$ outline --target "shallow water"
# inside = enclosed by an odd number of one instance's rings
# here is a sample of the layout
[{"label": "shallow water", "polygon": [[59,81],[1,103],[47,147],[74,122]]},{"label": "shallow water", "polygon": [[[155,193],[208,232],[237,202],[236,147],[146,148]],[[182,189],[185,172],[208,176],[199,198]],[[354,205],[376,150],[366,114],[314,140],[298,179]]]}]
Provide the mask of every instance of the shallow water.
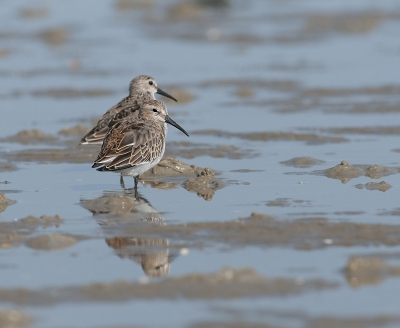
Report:
[{"label": "shallow water", "polygon": [[[400,319],[397,303],[400,271],[400,231],[397,189],[400,185],[399,136],[399,51],[400,5],[394,0],[371,2],[270,1],[107,1],[65,2],[43,1],[38,5],[24,0],[3,2],[0,57],[2,123],[0,133],[0,192],[8,198],[0,197],[0,303],[0,327],[294,327],[399,327]],[[129,81],[139,73],[154,76],[160,87],[178,98],[178,103],[166,102],[171,116],[191,134],[189,139],[174,128],[169,129],[166,155],[201,168],[211,167],[214,176],[196,177],[193,170],[186,174],[147,176],[139,184],[140,200],[134,199],[132,179],[125,178],[125,190],[120,186],[118,174],[100,173],[90,168],[99,147],[75,147],[82,136],[106,110],[126,95]]]}]

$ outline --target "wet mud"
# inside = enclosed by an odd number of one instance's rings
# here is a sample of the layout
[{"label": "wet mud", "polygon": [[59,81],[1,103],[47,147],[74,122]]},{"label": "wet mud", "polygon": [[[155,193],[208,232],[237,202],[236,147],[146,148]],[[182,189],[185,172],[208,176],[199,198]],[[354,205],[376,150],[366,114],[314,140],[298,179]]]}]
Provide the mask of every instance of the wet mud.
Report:
[{"label": "wet mud", "polygon": [[197,177],[187,180],[183,185],[186,190],[197,193],[197,195],[207,201],[211,201],[216,191],[224,187],[224,182],[214,177],[214,172],[209,168],[205,168],[205,169],[197,173]]},{"label": "wet mud", "polygon": [[227,138],[237,138],[254,141],[276,141],[280,140],[293,141],[304,141],[308,144],[313,145],[331,143],[342,143],[350,141],[346,138],[338,137],[331,137],[308,133],[304,134],[300,133],[284,132],[261,132],[243,133],[239,133],[217,130],[198,130],[191,133],[195,135],[200,135],[213,136]]},{"label": "wet mud", "polygon": [[276,247],[284,247],[305,250],[321,249],[329,247],[376,246],[382,245],[391,246],[400,245],[400,226],[396,225],[372,224],[345,222],[332,223],[327,218],[321,217],[312,218],[306,217],[291,221],[284,221],[278,220],[271,216],[263,214],[253,213],[250,217],[224,222],[205,222],[181,224],[169,224],[160,226],[123,223],[119,227],[112,225],[103,227],[105,234],[114,235],[140,235],[144,237],[156,236],[169,239],[172,247],[174,241],[179,242],[179,247],[199,248],[208,247],[218,244],[224,244],[233,249],[247,245],[252,245]]},{"label": "wet mud", "polygon": [[0,327],[9,328],[28,328],[34,321],[32,317],[19,310],[4,310],[0,311]]},{"label": "wet mud", "polygon": [[301,168],[306,168],[325,163],[325,161],[320,160],[310,157],[296,157],[289,160],[280,162],[282,164],[289,166]]},{"label": "wet mud", "polygon": [[390,277],[400,277],[400,266],[392,265],[388,264],[383,257],[375,256],[352,256],[349,260],[344,269],[344,274],[347,281],[349,285],[355,288],[359,288],[363,286],[376,285],[382,282]]},{"label": "wet mud", "polygon": [[119,302],[134,299],[176,299],[180,298],[191,299],[233,299],[259,296],[283,296],[294,295],[319,290],[336,288],[338,284],[321,280],[296,281],[295,279],[268,279],[260,275],[254,270],[249,268],[237,269],[226,267],[215,273],[209,274],[195,274],[166,279],[158,282],[138,283],[123,281],[118,281],[114,283],[96,283],[83,286],[72,286],[40,290],[20,289],[8,289],[0,288],[0,301],[18,305],[46,306],[64,303],[79,302],[108,301]]}]

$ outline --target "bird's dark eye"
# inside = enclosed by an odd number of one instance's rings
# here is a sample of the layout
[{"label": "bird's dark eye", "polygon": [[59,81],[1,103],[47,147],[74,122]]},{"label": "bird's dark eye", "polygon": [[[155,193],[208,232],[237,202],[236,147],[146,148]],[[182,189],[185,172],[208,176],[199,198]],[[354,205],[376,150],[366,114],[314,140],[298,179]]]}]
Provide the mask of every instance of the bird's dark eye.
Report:
[{"label": "bird's dark eye", "polygon": [[153,85],[153,81],[149,81],[149,85]]},{"label": "bird's dark eye", "polygon": [[156,110],[154,107],[153,112],[157,112],[157,108]]}]

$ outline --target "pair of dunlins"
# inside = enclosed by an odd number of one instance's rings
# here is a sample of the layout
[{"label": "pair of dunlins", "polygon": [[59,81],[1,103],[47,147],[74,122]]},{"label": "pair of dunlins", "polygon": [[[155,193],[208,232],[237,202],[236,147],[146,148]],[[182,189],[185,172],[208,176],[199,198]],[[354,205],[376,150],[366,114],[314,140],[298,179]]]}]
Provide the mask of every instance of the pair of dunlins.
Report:
[{"label": "pair of dunlins", "polygon": [[167,108],[162,102],[155,100],[154,95],[157,93],[177,101],[174,97],[157,87],[156,81],[149,76],[141,75],[132,80],[129,87],[129,95],[107,111],[92,130],[87,133],[81,140],[80,144],[102,144],[100,152],[92,167],[100,171],[108,171],[119,172],[123,175],[132,176],[135,181],[135,190],[137,190],[138,177],[142,174],[156,165],[162,159],[165,149],[165,139],[167,131],[167,122],[189,136],[186,131],[168,116]]}]

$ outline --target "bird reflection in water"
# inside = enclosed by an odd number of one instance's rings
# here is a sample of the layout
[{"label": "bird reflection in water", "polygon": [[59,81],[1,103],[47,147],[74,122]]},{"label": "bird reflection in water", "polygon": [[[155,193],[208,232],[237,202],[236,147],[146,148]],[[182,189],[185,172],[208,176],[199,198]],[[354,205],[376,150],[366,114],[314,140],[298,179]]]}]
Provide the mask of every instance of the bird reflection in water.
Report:
[{"label": "bird reflection in water", "polygon": [[80,200],[81,205],[92,213],[96,217],[97,221],[102,227],[106,235],[115,235],[105,240],[108,246],[112,247],[120,258],[128,258],[141,265],[146,275],[154,277],[162,277],[168,275],[170,268],[170,263],[179,255],[178,250],[174,250],[170,249],[168,240],[163,238],[150,238],[141,236],[135,234],[135,230],[144,224],[153,225],[165,225],[164,220],[161,214],[143,197],[139,194],[137,199],[135,196],[135,191],[133,188],[119,191],[106,191],[101,197],[91,200]]}]

